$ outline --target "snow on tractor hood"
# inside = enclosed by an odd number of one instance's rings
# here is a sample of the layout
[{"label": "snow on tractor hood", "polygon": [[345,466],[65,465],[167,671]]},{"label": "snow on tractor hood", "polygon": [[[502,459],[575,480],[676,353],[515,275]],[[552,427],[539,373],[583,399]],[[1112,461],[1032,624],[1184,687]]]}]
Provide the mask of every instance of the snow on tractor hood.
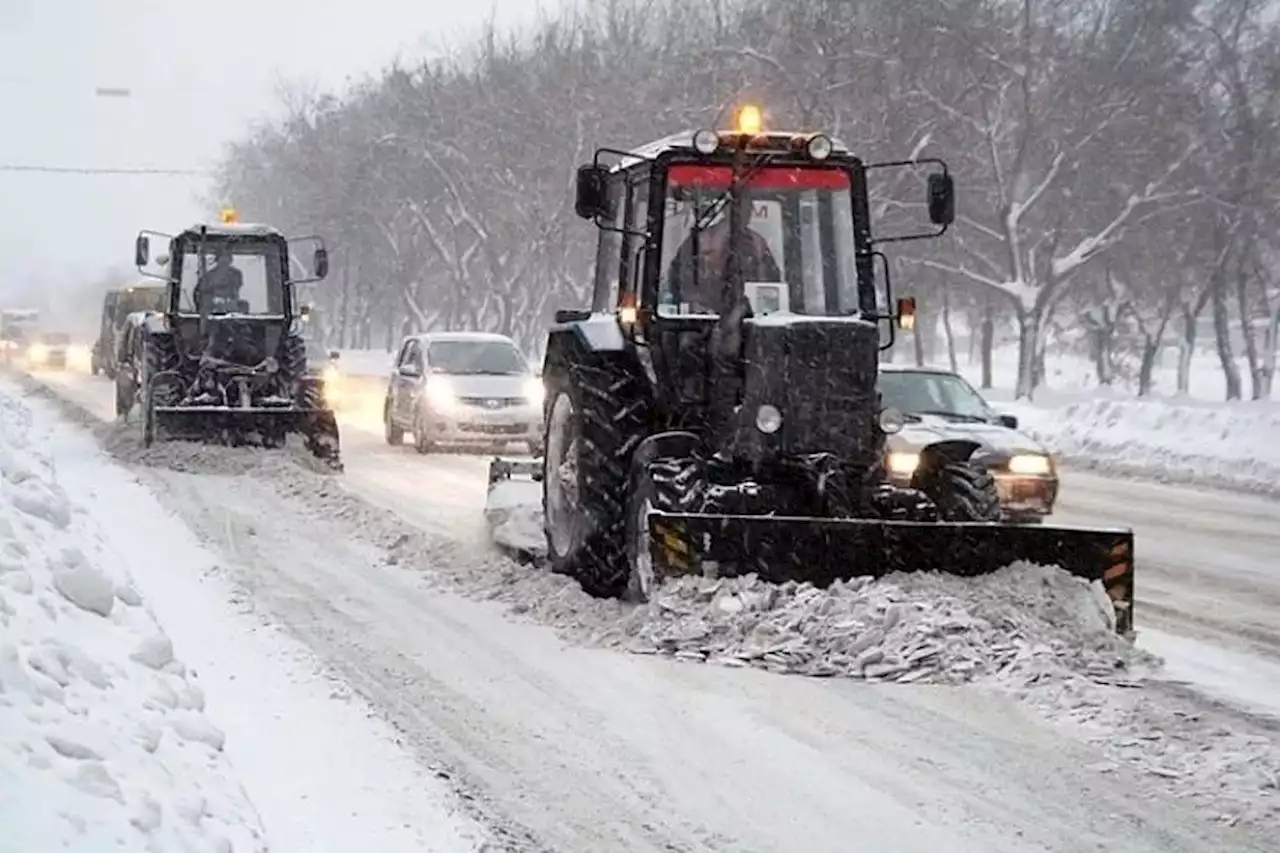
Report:
[{"label": "snow on tractor hood", "polygon": [[968,440],[976,442],[999,453],[1018,454],[1024,453],[1048,455],[1048,451],[1043,445],[1020,431],[993,423],[964,422],[934,415],[908,415],[908,421],[901,432],[888,438],[889,449],[898,452],[918,450],[929,445],[948,440]]}]

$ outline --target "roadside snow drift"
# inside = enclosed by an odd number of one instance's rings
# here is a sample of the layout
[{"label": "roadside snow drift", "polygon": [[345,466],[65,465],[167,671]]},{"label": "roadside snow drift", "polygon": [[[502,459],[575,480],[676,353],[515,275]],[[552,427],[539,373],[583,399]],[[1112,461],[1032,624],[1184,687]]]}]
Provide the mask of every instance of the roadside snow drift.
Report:
[{"label": "roadside snow drift", "polygon": [[222,754],[224,735],[204,714],[204,695],[129,581],[96,559],[92,544],[102,539],[89,518],[67,498],[48,459],[26,439],[30,414],[10,397],[0,397],[0,846],[7,850],[238,851],[267,850],[258,818]]},{"label": "roadside snow drift", "polygon": [[1192,400],[1143,400],[1097,398],[1054,407],[1022,404],[1001,406],[1015,411],[1025,429],[1071,462],[1099,469],[1167,481],[1214,485],[1265,494],[1280,494],[1280,445],[1270,439],[1280,431],[1280,405],[1265,401],[1210,404]]}]

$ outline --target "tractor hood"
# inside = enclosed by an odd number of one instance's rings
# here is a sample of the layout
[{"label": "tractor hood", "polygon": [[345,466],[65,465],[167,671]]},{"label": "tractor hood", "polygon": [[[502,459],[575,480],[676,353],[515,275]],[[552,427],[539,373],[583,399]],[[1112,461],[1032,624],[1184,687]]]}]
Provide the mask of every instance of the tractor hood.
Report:
[{"label": "tractor hood", "polygon": [[1046,447],[1020,431],[994,423],[965,422],[934,415],[908,415],[909,420],[902,431],[888,438],[889,449],[896,452],[911,452],[942,441],[955,440],[965,440],[977,442],[998,453],[1007,454],[1035,453],[1048,455]]}]

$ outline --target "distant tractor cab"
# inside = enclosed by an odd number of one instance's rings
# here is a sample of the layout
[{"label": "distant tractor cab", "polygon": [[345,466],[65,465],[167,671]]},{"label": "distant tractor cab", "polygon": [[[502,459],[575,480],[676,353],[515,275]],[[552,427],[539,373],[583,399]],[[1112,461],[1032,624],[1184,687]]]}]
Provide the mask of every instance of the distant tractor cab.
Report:
[{"label": "distant tractor cab", "polygon": [[[340,469],[338,428],[332,411],[325,403],[321,379],[308,370],[306,345],[295,287],[325,278],[329,266],[326,249],[318,236],[291,241],[269,225],[241,224],[234,210],[226,209],[218,224],[197,224],[174,236],[150,232],[138,234],[134,257],[140,272],[166,281],[166,298],[162,313],[140,319],[126,349],[136,365],[125,388],[117,388],[118,414],[126,418],[134,403],[141,404],[143,444],[171,439],[281,447],[290,434],[302,434],[311,453]],[[313,269],[302,276],[291,277],[292,254],[303,241],[314,242]],[[167,243],[167,253],[151,259],[151,241],[157,238]]]},{"label": "distant tractor cab", "polygon": [[163,312],[167,304],[167,287],[163,285],[150,285],[143,282],[109,291],[104,294],[99,334],[90,354],[90,370],[93,375],[104,374],[110,379],[115,379],[121,338],[128,316],[136,312]]},{"label": "distant tractor cab", "polygon": [[[1057,566],[1105,587],[1113,603],[1117,630],[1128,632],[1132,613],[1132,532],[1023,527],[1006,524],[981,441],[943,441],[920,449],[920,463],[908,484],[897,484],[886,474],[886,439],[904,428],[904,414],[882,404],[877,382],[879,354],[915,321],[915,301],[894,299],[882,243],[940,237],[955,218],[954,183],[944,162],[933,158],[868,164],[830,135],[766,130],[760,108],[747,105],[732,130],[685,132],[630,151],[603,148],[577,173],[576,213],[600,229],[591,309],[557,311],[545,354],[546,434],[543,461],[494,460],[490,487],[526,474],[542,481],[546,556],[554,570],[571,575],[591,594],[647,599],[662,579],[686,573],[721,577],[756,573],[765,580],[828,584],[836,579],[933,570],[968,576],[991,572],[1022,560]],[[935,228],[899,236],[873,235],[868,180],[883,170],[930,168],[921,205]]]}]

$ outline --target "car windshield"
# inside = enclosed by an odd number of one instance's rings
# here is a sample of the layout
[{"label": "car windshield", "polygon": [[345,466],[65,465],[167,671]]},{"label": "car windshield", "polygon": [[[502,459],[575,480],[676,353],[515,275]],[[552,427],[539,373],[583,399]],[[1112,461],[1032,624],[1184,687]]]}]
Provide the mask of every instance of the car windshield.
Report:
[{"label": "car windshield", "polygon": [[513,343],[504,341],[437,341],[428,345],[428,360],[432,372],[456,375],[521,375],[530,373],[529,364]]},{"label": "car windshield", "polygon": [[[749,210],[747,238],[738,255],[748,296],[756,314],[787,313],[815,316],[849,316],[858,313],[851,175],[846,169],[832,166],[764,166],[750,172],[742,186]],[[713,315],[728,255],[729,210],[724,200],[734,174],[729,166],[678,164],[668,169],[660,271],[658,314],[663,315]]]},{"label": "car windshield", "polygon": [[[281,257],[277,245],[272,242],[224,239],[208,240],[204,247],[203,279],[198,242],[187,242],[182,265],[180,310],[185,313],[200,313],[202,308],[210,314],[241,314],[278,316],[284,313]],[[217,260],[221,249],[230,250],[221,263]]]},{"label": "car windshield", "polygon": [[161,287],[131,288],[120,292],[115,302],[115,308],[116,316],[122,321],[129,314],[140,311],[164,311],[166,307],[166,298],[167,290]]},{"label": "car windshield", "polygon": [[971,385],[960,376],[948,373],[917,371],[883,371],[878,375],[883,405],[910,414],[933,414],[967,420],[992,420],[995,416],[985,401]]}]

